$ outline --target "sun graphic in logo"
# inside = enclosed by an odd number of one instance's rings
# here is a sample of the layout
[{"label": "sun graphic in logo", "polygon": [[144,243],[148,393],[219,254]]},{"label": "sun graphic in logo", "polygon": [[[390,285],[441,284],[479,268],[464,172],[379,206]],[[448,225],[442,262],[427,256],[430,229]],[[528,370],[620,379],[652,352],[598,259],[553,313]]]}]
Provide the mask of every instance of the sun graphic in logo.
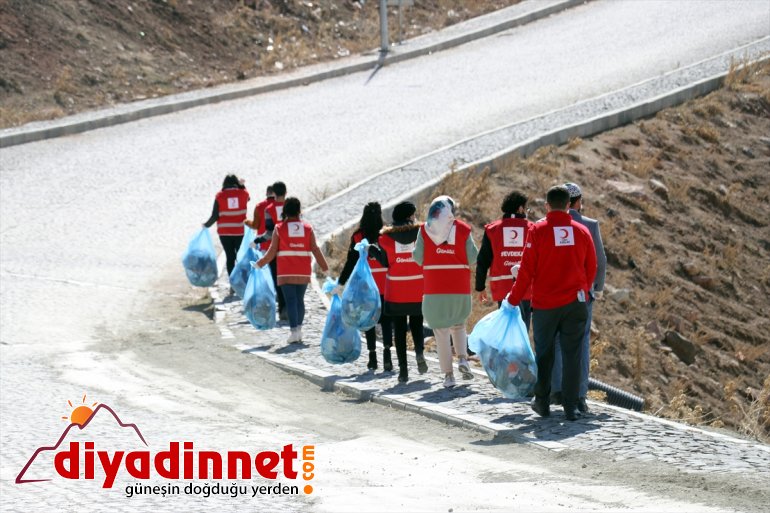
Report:
[{"label": "sun graphic in logo", "polygon": [[86,394],[84,394],[81,405],[74,406],[70,400],[68,400],[68,404],[73,409],[70,416],[62,416],[62,420],[68,420],[72,423],[82,426],[86,423],[93,413],[92,407],[97,405],[99,403],[95,402],[90,406],[85,404],[86,398]]}]

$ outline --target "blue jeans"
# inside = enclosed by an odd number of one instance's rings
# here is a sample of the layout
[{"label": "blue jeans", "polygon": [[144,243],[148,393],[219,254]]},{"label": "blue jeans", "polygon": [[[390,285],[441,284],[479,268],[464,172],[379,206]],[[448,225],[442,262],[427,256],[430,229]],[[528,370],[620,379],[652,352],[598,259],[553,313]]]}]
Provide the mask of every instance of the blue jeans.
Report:
[{"label": "blue jeans", "polygon": [[[584,335],[580,345],[579,355],[580,357],[580,367],[578,396],[584,398],[587,396],[590,361],[590,330],[592,318],[592,311],[593,299],[587,305],[587,318]],[[557,336],[556,343],[556,349],[552,374],[551,387],[551,393],[562,391],[562,357],[560,349],[559,339]]]},{"label": "blue jeans", "polygon": [[295,328],[303,324],[304,316],[305,312],[304,297],[307,288],[307,284],[287,284],[279,286],[283,293],[286,308],[289,320],[290,328]]}]

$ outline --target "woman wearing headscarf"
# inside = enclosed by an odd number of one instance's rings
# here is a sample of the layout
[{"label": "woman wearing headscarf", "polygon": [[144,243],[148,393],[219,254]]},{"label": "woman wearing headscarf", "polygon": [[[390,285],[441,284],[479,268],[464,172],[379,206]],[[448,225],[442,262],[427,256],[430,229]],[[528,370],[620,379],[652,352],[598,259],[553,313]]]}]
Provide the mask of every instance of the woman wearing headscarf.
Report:
[{"label": "woman wearing headscarf", "polygon": [[203,225],[206,229],[217,222],[217,230],[221,244],[225,253],[228,276],[232,273],[236,260],[236,256],[244,234],[244,222],[246,218],[249,195],[244,185],[244,181],[239,179],[235,174],[230,174],[225,177],[221,190],[216,194],[211,216]]},{"label": "woman wearing headscarf", "polygon": [[[346,261],[338,281],[339,286],[343,286],[348,280],[359,258],[359,254],[354,246],[365,238],[372,245],[377,246],[381,230],[383,226],[381,207],[378,202],[370,202],[365,205],[357,230],[352,234]],[[382,311],[378,322],[381,326],[384,346],[383,355],[383,369],[389,372],[393,369],[390,349],[392,345],[392,325],[389,317]],[[388,270],[376,258],[375,250],[369,256],[367,260],[382,300],[385,288],[385,274]],[[378,365],[376,351],[376,326],[365,332],[369,357],[367,368],[371,370],[377,369]]]},{"label": "woman wearing headscarf", "polygon": [[404,383],[408,381],[407,349],[407,332],[411,331],[419,373],[423,374],[429,370],[423,354],[424,348],[423,319],[422,311],[423,279],[422,269],[414,260],[412,256],[419,233],[420,226],[415,219],[416,206],[408,200],[395,206],[392,213],[393,225],[383,229],[379,239],[383,257],[378,257],[382,263],[387,265],[384,294],[384,313],[392,319],[399,372],[398,381]]},{"label": "woman wearing headscarf", "polygon": [[450,335],[454,343],[455,350],[459,358],[458,367],[464,379],[474,379],[467,358],[467,335],[465,324],[471,310],[471,282],[470,267],[476,260],[479,251],[471,236],[471,227],[466,223],[455,218],[456,204],[450,196],[439,196],[433,200],[429,208],[427,221],[420,229],[413,255],[414,261],[423,267],[424,289],[422,312],[428,325],[434,332],[445,387],[452,387],[456,384],[453,371]]}]

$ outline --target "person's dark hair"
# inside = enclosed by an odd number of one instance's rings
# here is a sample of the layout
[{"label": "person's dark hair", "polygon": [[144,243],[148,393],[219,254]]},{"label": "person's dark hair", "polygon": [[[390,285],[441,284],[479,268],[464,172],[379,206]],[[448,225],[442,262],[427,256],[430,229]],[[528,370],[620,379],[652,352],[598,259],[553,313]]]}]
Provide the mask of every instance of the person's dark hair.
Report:
[{"label": "person's dark hair", "polygon": [[227,174],[223,182],[222,189],[233,188],[240,188],[240,183],[238,177],[234,174]]},{"label": "person's dark hair", "polygon": [[519,208],[526,205],[528,201],[528,197],[519,191],[514,191],[505,196],[501,205],[501,211],[508,216],[513,216],[517,212]]},{"label": "person's dark hair", "polygon": [[273,196],[275,193],[272,185],[268,185],[266,189],[266,196]]},{"label": "person's dark hair", "polygon": [[562,185],[558,185],[550,188],[547,192],[546,201],[553,210],[565,210],[569,204],[570,200],[569,192],[566,187]]},{"label": "person's dark hair", "polygon": [[283,207],[282,214],[282,218],[285,219],[291,217],[296,217],[300,215],[301,209],[301,204],[299,199],[295,197],[290,197],[285,200]]},{"label": "person's dark hair", "polygon": [[286,195],[287,189],[285,183],[281,181],[276,181],[272,186],[274,194],[278,197],[282,197]]},{"label": "person's dark hair", "polygon": [[381,205],[377,202],[370,202],[365,205],[359,224],[359,229],[370,243],[376,242],[379,236],[379,233],[384,224],[382,218]]}]

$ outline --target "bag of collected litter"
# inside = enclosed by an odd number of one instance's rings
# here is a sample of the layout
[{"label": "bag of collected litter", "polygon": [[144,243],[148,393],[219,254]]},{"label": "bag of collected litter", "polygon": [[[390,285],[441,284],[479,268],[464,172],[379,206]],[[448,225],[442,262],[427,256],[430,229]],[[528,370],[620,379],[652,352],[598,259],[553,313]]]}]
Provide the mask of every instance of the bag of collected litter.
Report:
[{"label": "bag of collected litter", "polygon": [[252,267],[250,262],[261,260],[262,255],[259,251],[247,246],[243,256],[238,259],[229,277],[231,286],[239,297],[243,298],[245,293],[246,288]]},{"label": "bag of collected litter", "polygon": [[518,307],[513,306],[504,298],[501,308],[483,317],[475,326],[468,339],[468,347],[478,355],[491,382],[506,397],[512,399],[522,399],[531,395],[537,380],[537,370],[534,353],[531,348],[528,335]]},{"label": "bag of collected litter", "polygon": [[342,319],[342,313],[341,300],[339,296],[333,295],[331,301],[331,306],[328,313],[321,340],[321,351],[322,355],[327,362],[335,364],[349,363],[355,360],[360,356],[361,350],[361,341],[360,336],[356,328],[346,326]]},{"label": "bag of collected litter", "polygon": [[208,229],[204,227],[200,230],[192,237],[182,258],[182,262],[188,279],[192,285],[200,287],[208,287],[214,285],[218,276],[216,256],[212,239]]},{"label": "bag of collected litter", "polygon": [[250,244],[254,241],[255,237],[255,232],[251,228],[245,227],[244,235],[236,256],[236,261],[240,261],[246,253],[249,248],[250,250]]},{"label": "bag of collected litter", "polygon": [[331,294],[338,285],[338,279],[333,279],[327,275],[325,282],[322,286],[322,292],[326,294]]},{"label": "bag of collected litter", "polygon": [[381,306],[380,293],[375,282],[368,263],[368,242],[365,238],[353,247],[359,252],[359,258],[342,294],[341,302],[343,322],[348,326],[359,330],[365,331],[375,326],[380,316]]},{"label": "bag of collected litter", "polygon": [[[244,314],[252,325],[259,330],[265,330],[275,327],[276,321],[276,303],[275,298],[276,294],[269,268],[268,266],[258,269],[252,266],[243,298],[243,304]],[[250,265],[254,263],[253,260]]]}]

